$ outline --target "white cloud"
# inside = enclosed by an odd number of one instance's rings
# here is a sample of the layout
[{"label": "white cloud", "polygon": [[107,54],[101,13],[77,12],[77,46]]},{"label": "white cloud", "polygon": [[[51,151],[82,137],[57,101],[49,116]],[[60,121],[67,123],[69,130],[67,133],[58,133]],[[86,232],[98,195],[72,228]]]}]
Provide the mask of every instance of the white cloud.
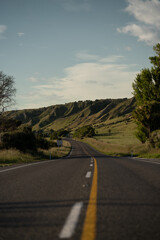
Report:
[{"label": "white cloud", "polygon": [[117,29],[118,32],[132,35],[133,36],[138,38],[138,41],[142,41],[149,45],[151,45],[155,44],[160,41],[160,1],[156,0],[127,0],[128,5],[125,10],[127,12],[135,18],[136,22],[137,23],[131,23],[123,27]]},{"label": "white cloud", "polygon": [[99,62],[110,63],[116,62],[122,59],[123,57],[124,59],[124,56],[114,55],[104,58],[100,59]]},{"label": "white cloud", "polygon": [[[77,64],[71,67],[65,69],[65,77],[56,80],[56,82],[50,79],[44,84],[34,86],[33,102],[39,101],[48,103],[47,105],[54,104],[55,98],[57,103],[74,101],[90,99],[93,100],[99,98],[99,99],[106,98],[116,98],[131,97],[131,93],[132,89],[131,85],[137,73],[129,70],[127,65],[121,64],[117,64],[89,63],[85,63]],[[52,98],[52,102],[50,101]]]},{"label": "white cloud", "polygon": [[48,92],[48,88],[52,93],[53,88],[54,90],[54,85],[50,84],[43,84],[41,85],[35,86],[32,88],[38,89],[44,92],[47,90]]},{"label": "white cloud", "polygon": [[6,30],[8,28],[4,25],[0,25],[0,39],[4,39],[5,37],[4,38],[3,34]]},{"label": "white cloud", "polygon": [[87,99],[106,98],[111,98],[126,97],[131,96],[131,85],[135,76],[135,72],[132,72],[128,70],[126,65],[116,64],[91,63],[90,63],[85,63],[81,64],[78,64],[65,70],[66,76],[63,80],[62,84],[63,88],[60,94],[62,94],[66,99],[71,100],[81,99],[83,100]]},{"label": "white cloud", "polygon": [[40,75],[40,73],[38,72],[33,73],[36,75]]},{"label": "white cloud", "polygon": [[99,56],[94,54],[90,54],[86,51],[80,51],[82,52],[78,52],[76,55],[77,59],[78,59],[86,61],[93,61],[97,62],[95,61],[106,63],[111,63],[116,62],[122,59],[123,57],[124,59],[124,56],[118,55],[114,55],[108,56],[104,58],[99,57]]},{"label": "white cloud", "polygon": [[34,86],[29,93],[18,94],[17,96],[19,104],[17,106],[18,109],[27,109],[44,107],[52,105],[56,105],[58,103],[64,103],[63,98],[61,98],[55,94],[55,90],[53,90],[54,85],[48,86],[42,85],[44,86]]},{"label": "white cloud", "polygon": [[34,83],[39,82],[38,78],[34,77],[30,77],[29,80],[30,81]]},{"label": "white cloud", "polygon": [[77,58],[83,60],[95,60],[99,59],[99,56],[87,53],[87,51],[80,51],[82,52],[78,52],[76,55]]},{"label": "white cloud", "polygon": [[126,46],[125,49],[127,51],[132,51],[132,48],[130,46]]},{"label": "white cloud", "polygon": [[126,26],[121,28],[122,29],[118,28],[118,30],[117,28],[118,32],[127,34],[128,33],[133,36],[138,38],[138,41],[142,41],[147,43],[148,45],[152,45],[156,43],[160,40],[160,38],[158,34],[158,32],[156,32],[153,28],[146,26],[142,26],[135,24],[130,24]]},{"label": "white cloud", "polygon": [[2,32],[6,31],[7,27],[4,25],[0,25],[0,33],[4,33]]},{"label": "white cloud", "polygon": [[[30,79],[30,81],[34,82],[34,86],[31,86],[30,94],[22,94],[20,102],[25,102],[25,108],[32,107],[32,103],[37,107],[48,106],[50,105],[81,100],[90,100],[110,98],[118,98],[131,97],[132,88],[132,84],[138,72],[132,70],[133,65],[122,64],[117,62],[121,60],[122,56],[111,56],[104,58],[97,56],[97,60],[95,62],[91,61],[80,63],[64,69],[64,77],[60,78],[55,78],[55,77],[43,79],[39,76],[34,75]],[[39,83],[35,81],[39,78]],[[95,54],[90,56],[96,56]]]},{"label": "white cloud", "polygon": [[20,37],[24,36],[25,33],[21,32],[19,32],[16,34]]},{"label": "white cloud", "polygon": [[125,11],[134,16],[137,20],[146,24],[153,25],[157,27],[158,29],[160,26],[160,1],[158,0],[127,0],[127,1],[129,4],[125,10]]}]

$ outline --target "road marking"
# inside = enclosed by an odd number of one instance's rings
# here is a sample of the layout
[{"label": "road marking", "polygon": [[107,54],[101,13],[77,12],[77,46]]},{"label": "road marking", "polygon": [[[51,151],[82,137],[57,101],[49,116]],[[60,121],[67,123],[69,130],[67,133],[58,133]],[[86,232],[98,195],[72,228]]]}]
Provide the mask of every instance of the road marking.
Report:
[{"label": "road marking", "polygon": [[73,150],[72,148],[70,154],[66,157],[53,160],[49,160],[41,162],[31,163],[25,164],[20,166],[8,168],[9,169],[0,170],[0,174],[1,173],[9,171],[14,170],[21,168],[28,167],[33,165],[42,164],[46,163],[51,162],[57,161],[61,159],[63,160],[65,158],[69,158],[71,155]]},{"label": "road marking", "polygon": [[90,164],[90,167],[93,167],[93,164]]},{"label": "road marking", "polygon": [[58,160],[49,160],[47,161],[46,161],[34,163],[27,164],[19,166],[6,169],[0,171],[0,173],[9,171],[17,169],[26,167],[34,165],[47,163],[50,162],[50,163]]},{"label": "road marking", "polygon": [[65,158],[69,158],[71,156],[73,149],[71,145],[71,150],[68,156],[64,157]]},{"label": "road marking", "polygon": [[159,166],[160,162],[158,162],[150,160],[141,159],[131,158],[132,160],[136,160],[136,161],[149,163],[154,164],[158,164]]},{"label": "road marking", "polygon": [[95,240],[96,238],[96,230],[97,212],[97,183],[98,177],[97,162],[95,158],[94,159],[94,173],[93,177],[91,190],[90,194],[89,203],[87,209],[86,215],[83,228],[81,240]]},{"label": "road marking", "polygon": [[91,171],[88,171],[86,175],[86,178],[90,178],[91,176]]},{"label": "road marking", "polygon": [[78,202],[76,203],[75,203],[71,210],[69,215],[68,216],[64,225],[59,235],[59,238],[63,239],[66,238],[71,238],[75,231],[76,226],[78,222],[79,217],[83,204],[83,202]]}]

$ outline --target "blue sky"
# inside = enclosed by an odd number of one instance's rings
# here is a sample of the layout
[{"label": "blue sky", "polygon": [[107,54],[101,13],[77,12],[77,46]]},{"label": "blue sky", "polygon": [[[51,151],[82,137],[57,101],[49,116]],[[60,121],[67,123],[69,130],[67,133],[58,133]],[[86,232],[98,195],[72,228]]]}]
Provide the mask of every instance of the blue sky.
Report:
[{"label": "blue sky", "polygon": [[13,109],[35,108],[81,100],[90,100],[110,98],[117,98],[132,97],[132,84],[137,74],[142,68],[151,67],[149,60],[149,56],[154,56],[153,47],[156,43],[160,42],[160,0],[43,0],[0,0],[0,71],[15,78],[16,96],[16,104]]}]

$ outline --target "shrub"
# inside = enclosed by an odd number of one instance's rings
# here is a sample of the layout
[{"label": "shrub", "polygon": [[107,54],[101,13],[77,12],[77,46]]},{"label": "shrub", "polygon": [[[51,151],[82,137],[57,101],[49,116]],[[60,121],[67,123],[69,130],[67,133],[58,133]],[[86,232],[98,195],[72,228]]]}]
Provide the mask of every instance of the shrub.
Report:
[{"label": "shrub", "polygon": [[156,148],[160,148],[160,130],[155,130],[157,131],[152,132],[151,137],[152,147]]},{"label": "shrub", "polygon": [[84,126],[76,130],[73,135],[75,137],[81,138],[86,137],[93,137],[95,134],[95,130],[92,126],[88,125],[86,126]]},{"label": "shrub", "polygon": [[148,132],[146,128],[140,125],[137,127],[137,132],[136,130],[135,135],[141,142],[141,143],[145,143],[147,140],[149,136]]},{"label": "shrub", "polygon": [[50,140],[54,140],[59,139],[63,137],[67,137],[65,136],[69,135],[69,131],[62,129],[61,129],[57,131],[52,131],[52,132],[50,136]]},{"label": "shrub", "polygon": [[31,128],[27,128],[27,127],[22,130],[24,131],[19,131],[9,132],[2,134],[1,140],[2,138],[2,144],[3,148],[9,149],[10,148],[15,148],[20,150],[24,152],[27,150],[36,150],[36,139],[33,133],[32,132]]},{"label": "shrub", "polygon": [[50,147],[50,142],[48,141],[44,138],[40,136],[39,136],[37,137],[36,138],[36,144],[37,148],[47,149],[47,151]]},{"label": "shrub", "polygon": [[56,140],[58,137],[57,132],[55,130],[50,136],[50,140]]},{"label": "shrub", "polygon": [[9,118],[8,118],[1,116],[0,117],[0,132],[4,132],[16,130],[21,124],[21,121]]},{"label": "shrub", "polygon": [[58,130],[57,133],[58,137],[66,137],[69,133],[69,131],[62,129]]}]

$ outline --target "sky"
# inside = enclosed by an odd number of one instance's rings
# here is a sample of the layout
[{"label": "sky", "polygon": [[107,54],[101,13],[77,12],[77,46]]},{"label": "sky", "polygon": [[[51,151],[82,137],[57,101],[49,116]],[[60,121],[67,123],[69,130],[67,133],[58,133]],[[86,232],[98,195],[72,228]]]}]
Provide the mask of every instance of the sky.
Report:
[{"label": "sky", "polygon": [[15,99],[16,103],[11,109],[39,108],[57,104],[62,104],[75,101],[114,98],[129,98],[133,96],[133,92],[132,85],[137,75],[142,69],[151,67],[148,57],[156,55],[152,47],[160,41],[160,0],[0,0],[0,71],[7,75],[14,77],[15,82],[15,86],[17,90]]}]

